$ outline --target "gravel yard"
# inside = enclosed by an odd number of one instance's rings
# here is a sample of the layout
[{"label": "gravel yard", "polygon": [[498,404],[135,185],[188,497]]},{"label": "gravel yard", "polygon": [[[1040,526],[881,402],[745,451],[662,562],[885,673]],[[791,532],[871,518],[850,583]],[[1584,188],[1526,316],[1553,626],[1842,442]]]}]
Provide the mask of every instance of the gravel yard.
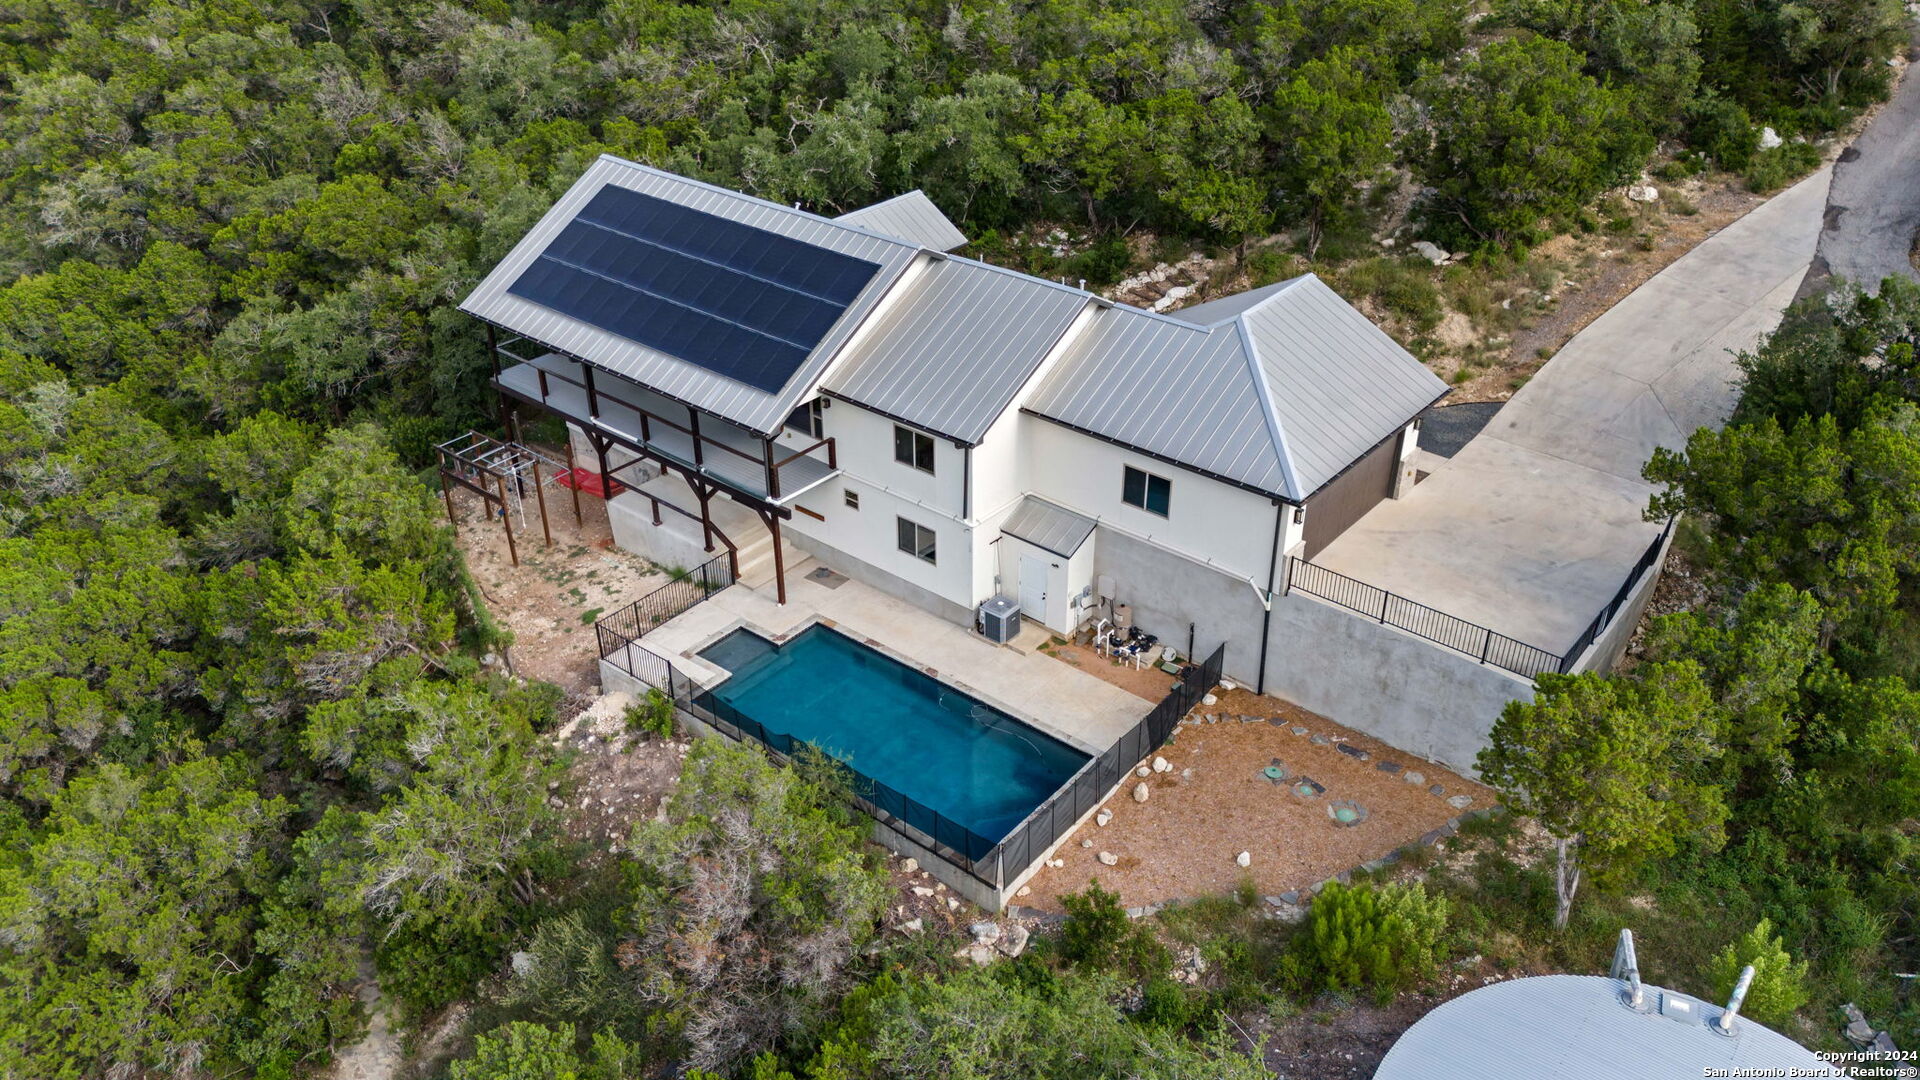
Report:
[{"label": "gravel yard", "polygon": [[[1062,844],[1053,857],[1065,865],[1042,867],[1018,905],[1059,912],[1059,895],[1082,889],[1096,877],[1130,908],[1230,891],[1247,874],[1265,897],[1298,891],[1423,838],[1464,813],[1493,805],[1490,789],[1278,699],[1238,690],[1219,694],[1217,705],[1199,707],[1159,752],[1169,770],[1127,780],[1105,806],[1112,814],[1105,826],[1092,818]],[[1149,797],[1143,804],[1130,797],[1134,784],[1146,783]],[[1112,866],[1100,861],[1102,852],[1117,858]],[[1243,850],[1249,857],[1244,869],[1236,861]]]}]

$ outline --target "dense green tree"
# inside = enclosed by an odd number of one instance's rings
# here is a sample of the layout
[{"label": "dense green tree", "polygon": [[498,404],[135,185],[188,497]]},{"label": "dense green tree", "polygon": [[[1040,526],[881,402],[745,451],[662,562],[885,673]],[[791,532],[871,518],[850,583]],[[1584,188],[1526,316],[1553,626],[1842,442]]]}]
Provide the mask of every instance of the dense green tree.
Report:
[{"label": "dense green tree", "polygon": [[1645,860],[1674,854],[1682,837],[1693,837],[1710,846],[1718,842],[1728,812],[1722,789],[1714,782],[1714,767],[1721,753],[1722,723],[1696,665],[1685,661],[1647,666],[1630,677],[1542,674],[1533,701],[1509,703],[1496,723],[1477,761],[1483,780],[1498,791],[1508,808],[1535,818],[1556,843],[1554,926],[1564,928],[1583,877],[1589,870],[1602,877],[1620,875]]},{"label": "dense green tree", "polygon": [[1308,225],[1307,256],[1315,256],[1327,225],[1353,207],[1367,186],[1381,178],[1392,159],[1392,122],[1384,100],[1384,86],[1368,70],[1371,58],[1343,47],[1301,66],[1294,77],[1276,91],[1266,116],[1269,131],[1279,149],[1280,173],[1285,200]]},{"label": "dense green tree", "polygon": [[1472,245],[1500,247],[1537,240],[1547,219],[1573,215],[1597,194],[1637,169],[1652,146],[1624,92],[1599,84],[1583,71],[1583,55],[1563,43],[1529,36],[1492,43],[1454,71],[1428,78],[1420,91],[1431,133],[1412,150],[1416,176],[1433,190],[1425,205],[1429,220],[1442,236]]}]

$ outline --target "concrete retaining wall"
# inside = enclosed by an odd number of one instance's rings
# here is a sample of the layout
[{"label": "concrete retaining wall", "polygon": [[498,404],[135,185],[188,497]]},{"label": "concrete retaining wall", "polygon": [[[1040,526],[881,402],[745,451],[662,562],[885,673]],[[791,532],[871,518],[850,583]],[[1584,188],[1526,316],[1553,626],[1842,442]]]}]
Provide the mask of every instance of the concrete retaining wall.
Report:
[{"label": "concrete retaining wall", "polygon": [[1577,672],[1592,671],[1604,673],[1612,671],[1618,664],[1656,590],[1673,537],[1670,530],[1654,564],[1642,577],[1613,621],[1579,659],[1572,669]]},{"label": "concrete retaining wall", "polygon": [[663,508],[659,527],[653,524],[651,504],[647,498],[636,492],[628,491],[616,496],[607,503],[609,522],[614,539],[619,548],[639,554],[664,567],[694,568],[727,550],[716,540],[714,553],[707,552],[702,544],[699,524]]},{"label": "concrete retaining wall", "polygon": [[791,545],[827,566],[888,595],[963,626],[971,626],[974,620],[972,611],[938,594],[907,581],[872,564],[793,529],[786,529],[782,534]]}]

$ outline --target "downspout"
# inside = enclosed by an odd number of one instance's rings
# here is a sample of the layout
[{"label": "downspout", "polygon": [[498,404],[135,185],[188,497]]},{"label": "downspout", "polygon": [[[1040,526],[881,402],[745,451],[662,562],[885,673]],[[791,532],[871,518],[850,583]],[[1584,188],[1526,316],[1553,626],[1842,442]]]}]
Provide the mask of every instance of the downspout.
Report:
[{"label": "downspout", "polygon": [[963,456],[963,505],[962,522],[971,521],[971,446],[962,446]]},{"label": "downspout", "polygon": [[1277,581],[1278,557],[1278,544],[1282,532],[1286,504],[1275,500],[1276,513],[1269,567],[1269,584],[1262,599],[1264,610],[1256,688],[1256,694],[1264,694],[1264,682],[1266,673],[1274,588]]}]

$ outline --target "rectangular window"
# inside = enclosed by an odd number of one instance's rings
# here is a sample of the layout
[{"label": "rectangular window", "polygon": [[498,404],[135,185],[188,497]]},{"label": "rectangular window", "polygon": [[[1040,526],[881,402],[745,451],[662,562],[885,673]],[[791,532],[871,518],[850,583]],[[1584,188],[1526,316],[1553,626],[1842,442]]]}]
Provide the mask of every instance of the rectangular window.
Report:
[{"label": "rectangular window", "polygon": [[851,509],[858,510],[860,506],[860,498],[859,493],[851,489],[843,489],[843,497],[846,506]]},{"label": "rectangular window", "polygon": [[1123,502],[1163,517],[1169,516],[1170,506],[1170,480],[1129,466],[1124,468],[1123,485]]},{"label": "rectangular window", "polygon": [[821,438],[823,434],[822,399],[816,398],[795,408],[785,421],[786,427],[816,439]]},{"label": "rectangular window", "polygon": [[896,424],[894,432],[895,455],[897,462],[915,467],[930,474],[934,473],[934,441],[932,436]]},{"label": "rectangular window", "polygon": [[897,518],[898,544],[900,550],[913,555],[931,564],[936,563],[936,537],[934,531],[904,518]]}]

